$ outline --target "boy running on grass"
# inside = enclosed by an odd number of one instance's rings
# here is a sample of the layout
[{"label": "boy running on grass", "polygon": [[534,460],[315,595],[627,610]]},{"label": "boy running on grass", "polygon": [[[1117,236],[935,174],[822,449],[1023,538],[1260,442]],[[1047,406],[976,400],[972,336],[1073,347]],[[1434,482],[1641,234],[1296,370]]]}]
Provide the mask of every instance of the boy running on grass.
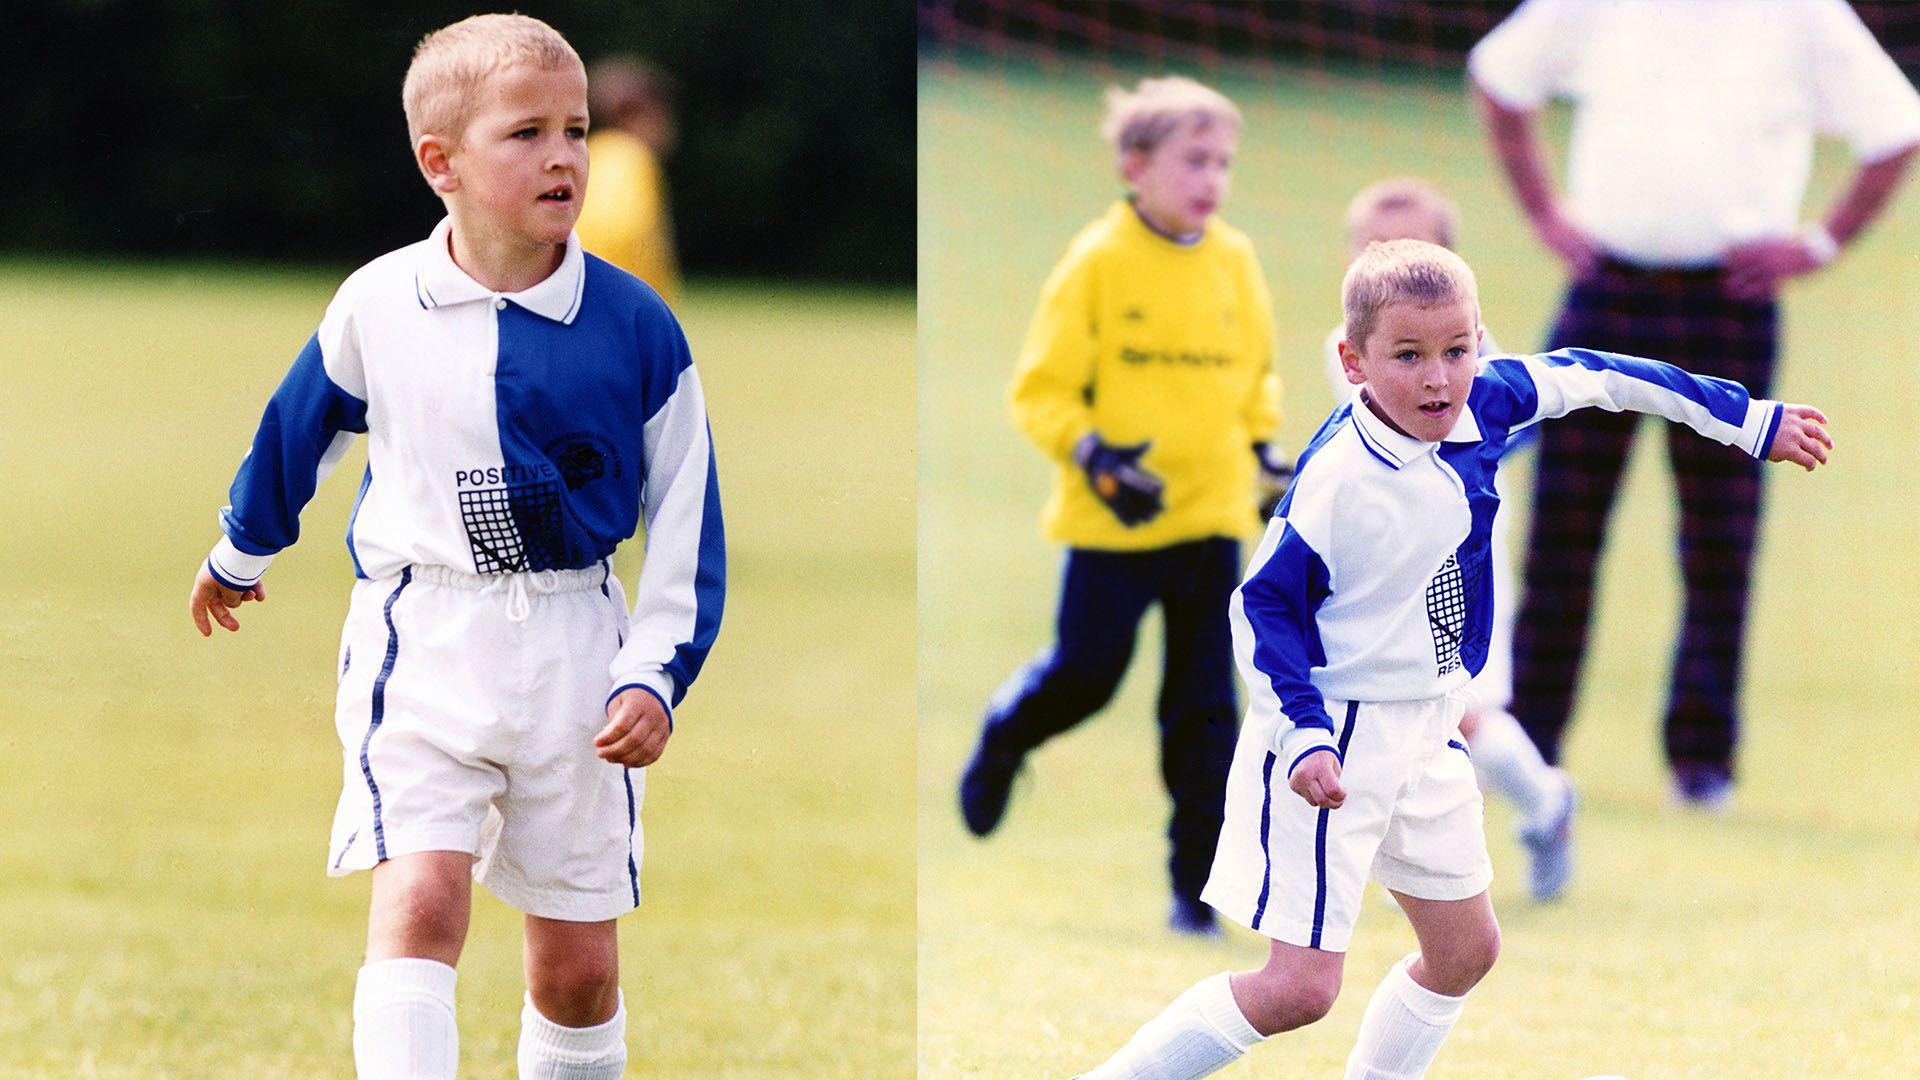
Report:
[{"label": "boy running on grass", "polygon": [[[453,1078],[457,1062],[454,990],[475,877],[524,914],[527,991],[517,1058],[522,1078],[617,1079],[626,1062],[615,918],[639,905],[640,811],[646,767],[659,758],[672,730],[671,712],[698,672],[717,631],[724,591],[724,540],[703,395],[679,326],[652,288],[581,250],[572,229],[587,182],[585,70],[571,46],[548,25],[524,16],[481,15],[431,33],[417,47],[402,93],[417,165],[449,214],[426,240],[380,257],[348,277],[272,399],[220,517],[225,535],[200,570],[189,605],[198,629],[239,628],[230,609],[265,596],[260,581],[273,555],[297,540],[299,512],[356,432],[369,435],[369,465],[346,537],[358,577],[343,635],[336,714],[345,780],[327,858],[330,875],[372,869],[368,943],[354,998],[354,1054],[360,1077]],[[607,558],[644,522],[648,548],[631,617]]]},{"label": "boy running on grass", "polygon": [[[1469,686],[1474,695],[1460,721],[1460,731],[1474,758],[1476,775],[1484,789],[1510,800],[1520,815],[1519,837],[1529,857],[1529,890],[1536,900],[1554,900],[1564,888],[1572,871],[1572,826],[1575,792],[1564,772],[1548,764],[1508,709],[1513,697],[1513,626],[1519,600],[1511,553],[1512,515],[1506,471],[1495,482],[1502,505],[1493,522],[1489,571],[1493,578],[1493,613],[1486,662]],[[1430,184],[1415,178],[1393,178],[1370,185],[1354,196],[1347,213],[1348,259],[1357,258],[1372,242],[1414,238],[1453,249],[1458,214],[1450,200]],[[1335,326],[1326,340],[1325,359],[1337,399],[1351,393],[1339,346],[1347,337],[1344,326]],[[1529,428],[1509,439],[1503,453],[1509,458],[1533,443],[1537,428]],[[1491,333],[1483,333],[1479,355],[1489,357],[1500,353]]]},{"label": "boy running on grass", "polygon": [[1139,622],[1156,602],[1164,614],[1166,650],[1158,712],[1162,774],[1174,806],[1168,828],[1173,899],[1168,923],[1177,933],[1218,934],[1213,912],[1199,900],[1220,826],[1220,808],[1238,720],[1225,606],[1240,572],[1240,538],[1255,532],[1255,476],[1288,469],[1266,443],[1278,422],[1271,301],[1252,244],[1216,216],[1225,199],[1242,120],[1227,98],[1188,78],[1145,79],[1134,92],[1111,90],[1105,131],[1132,194],[1080,233],[1046,284],[1009,395],[1015,424],[1056,464],[1056,485],[1043,517],[1046,536],[1068,546],[1053,646],[1008,680],[989,705],[978,743],[959,786],[963,817],[975,835],[990,835],[1003,817],[1013,779],[1028,753],[1102,709],[1129,665]]},{"label": "boy running on grass", "polygon": [[1736,383],[1692,375],[1660,362],[1578,349],[1480,361],[1480,313],[1472,270],[1450,250],[1414,239],[1371,245],[1350,265],[1342,289],[1347,334],[1339,353],[1354,394],[1316,433],[1232,603],[1235,651],[1252,698],[1236,751],[1220,843],[1204,898],[1222,913],[1273,939],[1265,968],[1204,979],[1181,995],[1088,1078],[1192,1078],[1215,1072],[1267,1037],[1326,1016],[1340,989],[1344,957],[1369,876],[1388,887],[1413,926],[1420,950],[1394,965],[1369,1002],[1345,1072],[1349,1080],[1403,1080],[1424,1075],[1472,989],[1495,963],[1500,935],[1487,892],[1491,876],[1473,770],[1457,731],[1467,683],[1486,661],[1492,612],[1489,535],[1499,500],[1492,480],[1506,444],[1531,425],[1587,407],[1657,414],[1757,456],[1813,468],[1827,459],[1825,419],[1816,409],[1753,399]]}]

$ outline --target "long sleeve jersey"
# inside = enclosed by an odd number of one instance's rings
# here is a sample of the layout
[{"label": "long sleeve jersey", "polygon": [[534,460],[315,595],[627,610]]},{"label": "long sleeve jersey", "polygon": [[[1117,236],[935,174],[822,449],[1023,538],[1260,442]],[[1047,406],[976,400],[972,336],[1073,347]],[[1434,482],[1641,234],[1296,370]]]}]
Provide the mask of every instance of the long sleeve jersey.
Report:
[{"label": "long sleeve jersey", "polygon": [[1437,444],[1397,433],[1356,395],[1331,415],[1304,452],[1295,478],[1229,605],[1237,661],[1250,693],[1250,721],[1273,725],[1271,740],[1290,770],[1303,754],[1334,744],[1325,700],[1394,701],[1439,697],[1467,683],[1486,661],[1493,608],[1489,534],[1499,501],[1493,481],[1500,457],[1514,437],[1536,423],[1588,407],[1655,414],[1687,425],[1707,437],[1763,458],[1781,421],[1782,405],[1752,398],[1738,383],[1695,375],[1657,361],[1578,349],[1484,361],[1455,429]]},{"label": "long sleeve jersey", "polygon": [[695,678],[717,632],[725,593],[725,547],[714,459],[700,383],[679,325],[653,289],[569,242],[562,264],[550,277],[521,293],[495,294],[460,271],[449,252],[450,221],[443,221],[427,239],[376,259],[347,278],[271,399],[219,519],[224,535],[208,559],[209,570],[228,587],[244,590],[260,580],[273,556],[298,540],[300,512],[356,434],[369,435],[368,462],[345,536],[358,577],[380,579],[413,565],[438,565],[480,575],[592,567],[644,523],[647,552],[635,591],[632,628],[612,667],[613,686],[644,685],[675,704]]},{"label": "long sleeve jersey", "polygon": [[[1258,527],[1251,492],[1255,462],[1249,446],[1270,439],[1279,419],[1271,300],[1253,248],[1246,236],[1215,218],[1196,242],[1184,245],[1150,230],[1128,202],[1120,202],[1079,234],[1046,283],[1009,392],[1012,421],[1057,465],[1054,488],[1041,520],[1047,538],[1078,547],[1137,552],[1210,536],[1245,537]],[[1072,457],[1073,447],[1090,431],[1115,444],[1152,443],[1140,464],[1163,479],[1165,511],[1153,521],[1129,529],[1096,497]]]}]

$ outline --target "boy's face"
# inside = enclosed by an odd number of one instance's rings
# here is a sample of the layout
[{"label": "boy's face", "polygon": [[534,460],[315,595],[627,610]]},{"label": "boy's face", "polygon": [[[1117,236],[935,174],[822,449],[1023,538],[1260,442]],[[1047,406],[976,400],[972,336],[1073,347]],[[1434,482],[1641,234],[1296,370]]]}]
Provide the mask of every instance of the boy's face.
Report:
[{"label": "boy's face", "polygon": [[1477,304],[1471,297],[1459,297],[1428,306],[1403,301],[1389,304],[1380,311],[1373,329],[1364,343],[1342,341],[1339,348],[1343,368],[1350,383],[1364,384],[1375,412],[1400,432],[1427,442],[1438,442],[1450,433],[1462,413],[1477,368],[1480,334]]},{"label": "boy's face", "polygon": [[1228,192],[1232,159],[1237,149],[1237,130],[1230,124],[1214,121],[1203,124],[1187,123],[1150,151],[1129,150],[1123,158],[1122,173],[1136,193],[1135,207],[1147,221],[1162,232],[1179,237],[1199,233],[1224,202]]},{"label": "boy's face", "polygon": [[531,246],[564,244],[579,214],[587,184],[588,160],[584,142],[587,128],[586,80],[580,69],[569,67],[547,70],[528,64],[514,64],[491,75],[481,88],[482,101],[457,142],[446,149],[447,168],[454,181],[451,188],[435,185],[473,224],[509,242]]}]

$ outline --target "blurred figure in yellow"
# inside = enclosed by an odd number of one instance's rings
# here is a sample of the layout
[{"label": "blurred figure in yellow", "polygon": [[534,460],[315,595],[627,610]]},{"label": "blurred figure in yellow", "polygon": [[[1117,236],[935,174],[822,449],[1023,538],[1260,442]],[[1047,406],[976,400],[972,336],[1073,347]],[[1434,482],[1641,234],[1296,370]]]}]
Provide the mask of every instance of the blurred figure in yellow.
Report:
[{"label": "blurred figure in yellow", "polygon": [[680,283],[661,163],[671,154],[677,140],[672,86],[667,76],[652,64],[635,56],[619,55],[600,59],[588,69],[589,103],[592,132],[588,139],[590,182],[576,229],[584,249],[636,275],[655,289],[671,305],[677,306]]}]

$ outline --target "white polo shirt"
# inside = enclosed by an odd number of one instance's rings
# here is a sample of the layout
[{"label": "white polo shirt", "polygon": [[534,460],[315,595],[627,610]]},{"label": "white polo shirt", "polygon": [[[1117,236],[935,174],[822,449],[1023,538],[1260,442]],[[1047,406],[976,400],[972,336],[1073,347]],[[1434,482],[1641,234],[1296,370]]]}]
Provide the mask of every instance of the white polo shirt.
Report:
[{"label": "white polo shirt", "polygon": [[1555,95],[1576,102],[1567,180],[1572,215],[1605,249],[1631,261],[1666,267],[1715,263],[1733,243],[1797,230],[1817,132],[1847,140],[1857,160],[1870,164],[1920,143],[1920,96],[1844,0],[1528,0],[1471,51],[1471,77],[1494,100],[1512,109],[1533,110]]},{"label": "white polo shirt", "polygon": [[1568,348],[1539,356],[1491,358],[1476,376],[1463,415],[1441,443],[1426,443],[1391,429],[1356,395],[1332,414],[1303,453],[1295,479],[1254,555],[1229,611],[1237,662],[1250,693],[1248,722],[1272,726],[1271,741],[1290,771],[1302,754],[1333,745],[1333,725],[1324,700],[1407,701],[1439,697],[1467,683],[1486,662],[1493,612],[1489,533],[1500,502],[1493,482],[1498,462],[1512,438],[1532,425],[1586,407],[1655,414],[1687,425],[1707,437],[1763,458],[1783,415],[1779,403],[1752,399],[1738,383],[1694,375],[1658,361]]},{"label": "white polo shirt", "polygon": [[275,553],[297,541],[300,512],[357,432],[369,435],[369,461],[345,537],[358,577],[381,580],[412,566],[441,566],[477,575],[592,568],[644,523],[647,538],[630,633],[612,668],[613,686],[643,685],[675,704],[694,678],[717,631],[725,591],[724,540],[713,456],[700,383],[681,329],[657,293],[633,276],[588,254],[572,236],[559,269],[529,290],[501,295],[472,280],[450,258],[450,221],[443,220],[427,239],[377,258],[347,278],[271,400],[221,514],[222,538],[207,560],[210,571],[227,586],[242,590],[259,581]]}]

